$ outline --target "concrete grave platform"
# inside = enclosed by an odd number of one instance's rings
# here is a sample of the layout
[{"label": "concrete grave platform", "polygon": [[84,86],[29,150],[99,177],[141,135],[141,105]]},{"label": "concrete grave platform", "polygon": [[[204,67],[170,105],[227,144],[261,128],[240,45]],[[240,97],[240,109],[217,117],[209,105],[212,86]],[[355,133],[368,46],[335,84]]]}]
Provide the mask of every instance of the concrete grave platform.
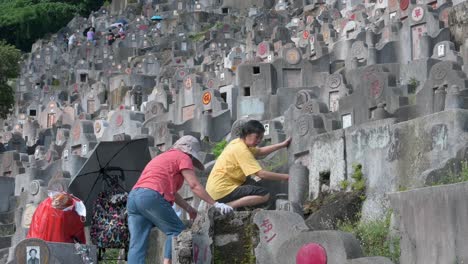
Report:
[{"label": "concrete grave platform", "polygon": [[[14,259],[8,263],[11,264],[27,264],[30,257],[29,253],[32,250],[36,250],[36,255],[39,260],[40,264],[82,264],[83,262],[82,257],[75,248],[75,244],[69,243],[59,243],[47,242],[40,239],[31,238],[22,240],[16,247],[14,253]],[[97,263],[97,248],[92,245],[85,245],[88,250],[87,255],[92,263]]]},{"label": "concrete grave platform", "polygon": [[352,259],[362,257],[363,255],[359,242],[352,234],[339,231],[309,231],[307,232],[303,232],[285,241],[276,253],[275,263],[282,264],[295,264],[296,262],[295,258],[297,253],[301,247],[309,243],[316,243],[322,246],[325,250],[327,254],[327,264],[340,264],[347,263],[348,259]]},{"label": "concrete grave platform", "polygon": [[274,263],[276,253],[280,248],[283,243],[289,239],[294,237],[301,232],[309,229],[301,216],[295,213],[284,211],[274,211],[260,210],[254,214],[253,221],[259,230],[259,239],[260,241],[258,245],[255,249],[255,252],[257,263]]},{"label": "concrete grave platform", "polygon": [[389,194],[391,203],[398,220],[401,237],[400,248],[401,246],[401,253],[400,262],[403,264],[429,264],[452,263],[468,263],[468,252],[465,247],[468,243],[468,225],[466,224],[468,220],[468,182],[455,184],[416,189],[408,191]]}]

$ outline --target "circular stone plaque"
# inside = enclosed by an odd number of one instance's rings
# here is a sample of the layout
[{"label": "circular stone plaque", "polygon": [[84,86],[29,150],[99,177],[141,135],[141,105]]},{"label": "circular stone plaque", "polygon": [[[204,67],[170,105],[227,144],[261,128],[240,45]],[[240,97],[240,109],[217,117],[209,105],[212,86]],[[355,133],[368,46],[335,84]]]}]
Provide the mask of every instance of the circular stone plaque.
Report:
[{"label": "circular stone plaque", "polygon": [[301,59],[300,53],[297,49],[293,48],[291,49],[289,49],[286,53],[286,61],[290,64],[294,65],[299,63]]},{"label": "circular stone plaque", "polygon": [[409,0],[401,0],[400,3],[400,9],[404,11],[405,10],[408,8],[409,4]]},{"label": "circular stone plaque", "polygon": [[30,184],[29,189],[31,194],[34,195],[38,194],[40,189],[40,182],[37,180],[33,180]]},{"label": "circular stone plaque", "polygon": [[446,65],[444,64],[440,63],[433,66],[433,68],[431,70],[431,74],[435,80],[441,80],[446,77],[447,73],[446,68],[445,69]]},{"label": "circular stone plaque", "polygon": [[341,83],[341,79],[339,75],[340,74],[333,74],[329,76],[328,79],[327,83],[330,88],[334,89],[338,87]]},{"label": "circular stone plaque", "polygon": [[211,101],[211,93],[209,92],[205,92],[202,97],[202,101],[204,105],[208,105]]}]

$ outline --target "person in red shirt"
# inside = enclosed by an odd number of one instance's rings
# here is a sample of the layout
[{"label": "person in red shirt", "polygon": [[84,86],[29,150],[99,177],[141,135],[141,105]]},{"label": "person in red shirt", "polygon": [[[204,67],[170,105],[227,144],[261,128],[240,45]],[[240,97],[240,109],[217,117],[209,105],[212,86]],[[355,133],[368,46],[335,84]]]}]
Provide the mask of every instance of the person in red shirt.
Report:
[{"label": "person in red shirt", "polygon": [[178,235],[186,228],[171,206],[175,203],[189,213],[190,219],[195,219],[197,211],[184,200],[177,192],[182,186],[185,179],[194,194],[209,204],[213,205],[220,210],[222,214],[232,212],[233,208],[225,204],[216,202],[205,190],[196,177],[194,170],[194,166],[203,171],[204,167],[198,155],[201,146],[194,136],[183,136],[167,151],[157,156],[148,163],[129,195],[127,203],[128,221],[130,236],[130,243],[128,255],[128,263],[135,264],[141,264],[145,263],[146,254],[150,230],[155,226],[167,235],[164,252],[164,264],[170,264],[172,257],[172,237]]}]

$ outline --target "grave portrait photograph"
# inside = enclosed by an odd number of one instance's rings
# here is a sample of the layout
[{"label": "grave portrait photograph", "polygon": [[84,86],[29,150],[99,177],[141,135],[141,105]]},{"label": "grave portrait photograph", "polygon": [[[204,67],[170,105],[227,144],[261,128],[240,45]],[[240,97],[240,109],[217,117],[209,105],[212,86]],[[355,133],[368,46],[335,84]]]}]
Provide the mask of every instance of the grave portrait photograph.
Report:
[{"label": "grave portrait photograph", "polygon": [[40,264],[40,248],[37,246],[29,246],[27,247],[26,248],[26,252],[27,264]]}]

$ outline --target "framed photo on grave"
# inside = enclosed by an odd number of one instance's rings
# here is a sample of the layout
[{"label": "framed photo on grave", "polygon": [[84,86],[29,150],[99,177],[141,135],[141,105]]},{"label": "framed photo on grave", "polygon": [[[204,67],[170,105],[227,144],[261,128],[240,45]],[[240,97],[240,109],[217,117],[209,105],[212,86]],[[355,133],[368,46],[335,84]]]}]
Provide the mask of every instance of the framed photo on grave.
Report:
[{"label": "framed photo on grave", "polygon": [[342,129],[347,128],[352,126],[352,116],[349,112],[349,114],[342,115]]},{"label": "framed photo on grave", "polygon": [[329,110],[330,112],[334,112],[339,110],[339,93],[338,91],[334,91],[329,93]]},{"label": "framed photo on grave", "polygon": [[50,250],[46,242],[40,239],[32,238],[23,240],[16,246],[15,250],[16,264],[48,264],[50,261]]},{"label": "framed photo on grave", "polygon": [[187,106],[186,106],[182,108],[182,121],[186,121],[194,118],[195,106],[195,104]]},{"label": "framed photo on grave", "polygon": [[437,54],[439,58],[442,57],[446,56],[445,55],[445,45],[443,44],[439,45],[437,47]]}]

